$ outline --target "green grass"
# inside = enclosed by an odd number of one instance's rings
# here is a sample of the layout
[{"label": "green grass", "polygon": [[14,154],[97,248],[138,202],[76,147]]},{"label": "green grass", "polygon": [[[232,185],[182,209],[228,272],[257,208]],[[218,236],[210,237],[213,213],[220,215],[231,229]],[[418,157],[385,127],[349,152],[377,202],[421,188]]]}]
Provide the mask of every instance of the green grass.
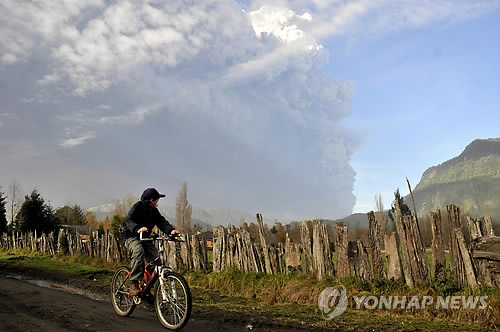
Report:
[{"label": "green grass", "polygon": [[6,251],[0,250],[0,266],[8,265],[10,268],[23,270],[34,269],[43,270],[53,274],[58,274],[70,278],[84,278],[82,279],[98,278],[105,282],[110,282],[113,274],[114,265],[108,264],[103,260],[82,256],[57,256],[51,257],[38,252],[34,252],[26,250],[12,250]]}]

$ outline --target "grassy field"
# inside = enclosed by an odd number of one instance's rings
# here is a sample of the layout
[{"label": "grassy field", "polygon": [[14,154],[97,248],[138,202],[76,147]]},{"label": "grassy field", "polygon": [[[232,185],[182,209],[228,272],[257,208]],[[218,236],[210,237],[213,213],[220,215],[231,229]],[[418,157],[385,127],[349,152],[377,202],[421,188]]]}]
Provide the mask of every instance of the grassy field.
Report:
[{"label": "grassy field", "polygon": [[[306,277],[298,271],[287,275],[267,275],[260,273],[242,273],[234,269],[229,269],[218,273],[210,272],[191,271],[183,273],[192,288],[195,307],[207,310],[221,310],[234,313],[236,317],[245,317],[245,321],[262,322],[272,325],[302,327],[317,327],[357,331],[382,330],[390,331],[394,330],[473,331],[488,330],[499,327],[500,297],[500,289],[483,289],[477,290],[461,289],[449,281],[425,287],[410,289],[401,281],[376,280],[370,284],[363,283],[351,278],[340,281],[333,277],[327,277],[320,281]],[[318,295],[327,287],[342,284],[347,288],[348,297],[375,295],[421,296],[430,295],[489,295],[487,310],[437,310],[433,308],[404,310],[359,310],[350,305],[344,314],[328,321],[323,319],[317,305]],[[4,271],[31,271],[34,275],[49,276],[59,275],[66,279],[78,280],[100,286],[104,291],[108,287],[117,264],[111,264],[102,260],[76,256],[59,256],[51,257],[29,251],[4,251],[0,250],[0,268]]]}]

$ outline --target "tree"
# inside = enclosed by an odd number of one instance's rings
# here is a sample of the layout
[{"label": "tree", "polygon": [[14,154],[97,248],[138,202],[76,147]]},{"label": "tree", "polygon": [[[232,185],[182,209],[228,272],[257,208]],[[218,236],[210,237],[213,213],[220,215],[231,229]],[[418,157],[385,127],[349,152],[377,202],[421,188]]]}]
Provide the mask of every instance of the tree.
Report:
[{"label": "tree", "polygon": [[286,233],[285,229],[282,224],[283,223],[277,222],[276,221],[274,227],[276,230],[276,235],[278,244],[279,243],[285,244],[286,240]]},{"label": "tree", "polygon": [[403,216],[408,216],[412,215],[412,213],[410,209],[406,203],[404,202],[404,198],[402,197],[401,196],[399,192],[399,187],[394,194],[395,198],[393,204],[392,202],[391,210],[388,211],[388,216],[393,225],[391,225],[391,228],[394,224],[394,218],[395,208],[396,204],[398,204],[400,208],[402,217]]},{"label": "tree", "polygon": [[128,213],[131,208],[138,200],[137,198],[131,195],[129,195],[124,199],[117,202],[116,203],[114,209],[113,215],[117,215],[121,217],[125,217],[129,214]]},{"label": "tree", "polygon": [[187,196],[187,184],[185,181],[182,186],[176,201],[176,225],[178,230],[184,233],[189,232],[191,223],[192,208],[188,201]]},{"label": "tree", "polygon": [[75,204],[73,207],[66,205],[64,207],[60,208],[56,211],[56,214],[59,219],[60,223],[64,225],[86,225],[86,214],[81,207]]},{"label": "tree", "polygon": [[383,242],[384,235],[387,231],[386,229],[387,219],[387,215],[385,211],[384,212],[384,207],[382,195],[378,192],[375,196],[375,200],[376,206],[377,211],[375,213],[375,217],[378,222],[380,226],[381,231],[381,235],[380,233],[382,244]]},{"label": "tree", "polygon": [[[121,236],[121,227],[125,224],[126,220],[126,218],[115,214],[113,217],[113,219],[111,225],[111,232],[116,238],[120,238]],[[103,228],[104,230],[104,225]]]},{"label": "tree", "polygon": [[102,225],[102,223],[100,224],[97,220],[95,213],[90,212],[92,213],[87,213],[85,220],[86,225],[89,227],[90,232],[92,232],[97,231],[100,225]]},{"label": "tree", "polygon": [[16,216],[19,211],[22,203],[22,193],[20,185],[17,181],[13,180],[9,185],[8,190],[8,195],[9,203],[8,201],[9,213],[9,219],[10,223],[9,226],[9,230],[18,230],[20,226],[16,224]]},{"label": "tree", "polygon": [[7,226],[6,207],[6,198],[1,190],[1,186],[0,188],[0,234],[7,232]]},{"label": "tree", "polygon": [[201,224],[194,224],[193,229],[193,233],[202,232],[202,228]]},{"label": "tree", "polygon": [[103,224],[100,224],[98,228],[98,233],[100,236],[104,235],[105,232]]},{"label": "tree", "polygon": [[19,226],[22,232],[35,231],[38,233],[49,233],[57,229],[59,224],[58,219],[52,207],[46,203],[35,188],[30,195],[26,195],[23,203],[16,217],[16,222]]}]

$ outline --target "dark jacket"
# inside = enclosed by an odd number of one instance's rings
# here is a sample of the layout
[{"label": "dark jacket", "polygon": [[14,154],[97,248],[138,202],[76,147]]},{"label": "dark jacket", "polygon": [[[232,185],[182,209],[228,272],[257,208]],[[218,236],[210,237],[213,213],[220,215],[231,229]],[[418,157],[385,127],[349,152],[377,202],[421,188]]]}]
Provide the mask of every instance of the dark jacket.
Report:
[{"label": "dark jacket", "polygon": [[139,237],[139,233],[136,232],[142,227],[147,227],[150,234],[155,226],[168,235],[174,228],[160,213],[157,208],[152,206],[147,202],[143,201],[139,201],[133,205],[128,214],[125,225],[122,229],[123,238],[126,239],[133,237]]}]

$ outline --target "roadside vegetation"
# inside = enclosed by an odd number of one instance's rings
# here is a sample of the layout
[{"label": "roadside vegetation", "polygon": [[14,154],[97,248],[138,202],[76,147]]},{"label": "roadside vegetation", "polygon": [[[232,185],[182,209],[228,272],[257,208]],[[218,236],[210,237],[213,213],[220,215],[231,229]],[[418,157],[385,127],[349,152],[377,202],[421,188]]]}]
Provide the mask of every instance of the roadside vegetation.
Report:
[{"label": "roadside vegetation", "polygon": [[[183,273],[191,286],[194,297],[194,305],[204,311],[221,310],[234,313],[234,317],[255,326],[316,327],[338,329],[350,331],[386,330],[481,331],[499,328],[500,290],[491,288],[475,290],[461,289],[450,281],[445,281],[439,284],[421,288],[407,288],[402,281],[377,280],[369,284],[360,282],[351,277],[340,282],[334,277],[329,276],[320,281],[305,277],[299,270],[286,275],[268,275],[260,273],[243,273],[235,269],[231,269],[218,272],[187,271]],[[25,250],[11,250],[7,251],[0,249],[0,269],[5,272],[28,274],[34,278],[46,278],[62,282],[68,282],[106,295],[114,270],[119,264],[85,256],[49,256]],[[317,305],[318,295],[327,287],[342,284],[346,287],[348,297],[376,295],[421,296],[488,295],[488,308],[484,310],[437,310],[433,307],[423,309],[397,310],[374,309],[376,310],[356,309],[355,304],[351,302],[345,313],[328,321],[323,319]]]}]

